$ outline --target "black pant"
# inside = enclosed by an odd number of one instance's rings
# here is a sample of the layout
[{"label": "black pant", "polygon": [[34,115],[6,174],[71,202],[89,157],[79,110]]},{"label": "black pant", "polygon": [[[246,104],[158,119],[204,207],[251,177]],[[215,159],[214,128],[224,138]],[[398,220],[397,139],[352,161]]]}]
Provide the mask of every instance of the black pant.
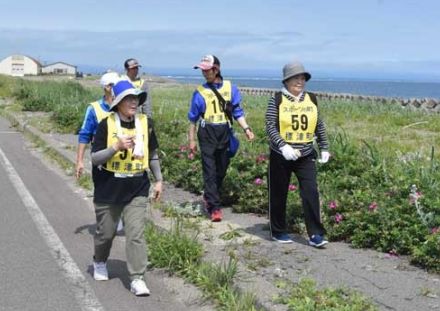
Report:
[{"label": "black pant", "polygon": [[221,208],[221,202],[219,192],[226,174],[227,169],[230,161],[227,148],[219,149],[205,147],[201,144],[201,153],[203,173],[204,185],[204,197],[208,204],[210,211]]},{"label": "black pant", "polygon": [[315,154],[293,161],[286,161],[283,156],[272,150],[270,150],[270,157],[268,177],[269,183],[269,208],[270,226],[271,234],[282,233],[286,232],[286,205],[288,190],[292,172],[296,175],[299,183],[300,195],[302,200],[302,204],[307,232],[309,236],[316,234],[324,234],[325,230],[321,221],[319,195],[317,187],[317,173],[315,164],[316,156]]}]

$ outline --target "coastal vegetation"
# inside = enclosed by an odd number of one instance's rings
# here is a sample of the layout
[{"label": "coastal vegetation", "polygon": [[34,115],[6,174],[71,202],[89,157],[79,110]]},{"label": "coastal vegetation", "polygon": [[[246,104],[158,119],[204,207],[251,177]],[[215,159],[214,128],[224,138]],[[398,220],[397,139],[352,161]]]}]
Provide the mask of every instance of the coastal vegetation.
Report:
[{"label": "coastal vegetation", "polygon": [[[322,118],[326,121],[331,145],[331,161],[327,164],[318,166],[323,219],[330,239],[336,241],[346,241],[356,247],[372,248],[386,253],[390,256],[409,255],[412,262],[433,271],[440,271],[440,199],[437,194],[440,181],[439,152],[435,147],[440,145],[440,124],[438,115],[404,109],[399,105],[345,101],[323,101],[319,103]],[[264,114],[268,98],[244,96],[244,105],[248,119],[258,139],[251,143],[247,142],[243,133],[237,129],[241,142],[240,153],[233,159],[224,183],[223,200],[237,212],[248,212],[265,214],[267,210],[267,179],[268,149],[264,126]],[[165,176],[178,186],[199,193],[203,190],[199,154],[191,154],[186,145],[186,135],[188,124],[186,117],[192,90],[187,87],[169,89],[157,89],[154,94],[156,127],[161,144],[162,158]],[[288,200],[288,217],[292,232],[304,233],[298,185],[292,178]]]}]

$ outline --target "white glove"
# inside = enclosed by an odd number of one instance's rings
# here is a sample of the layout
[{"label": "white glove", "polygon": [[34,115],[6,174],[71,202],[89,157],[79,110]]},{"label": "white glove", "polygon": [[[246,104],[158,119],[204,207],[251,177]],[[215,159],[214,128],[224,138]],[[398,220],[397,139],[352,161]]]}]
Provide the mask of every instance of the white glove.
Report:
[{"label": "white glove", "polygon": [[321,158],[317,161],[320,163],[324,164],[328,162],[330,157],[330,153],[327,151],[322,151],[321,154]]},{"label": "white glove", "polygon": [[289,144],[288,146],[287,144],[281,147],[280,148],[280,149],[284,158],[287,160],[292,160],[294,161],[298,159],[301,154],[299,150],[292,148]]}]

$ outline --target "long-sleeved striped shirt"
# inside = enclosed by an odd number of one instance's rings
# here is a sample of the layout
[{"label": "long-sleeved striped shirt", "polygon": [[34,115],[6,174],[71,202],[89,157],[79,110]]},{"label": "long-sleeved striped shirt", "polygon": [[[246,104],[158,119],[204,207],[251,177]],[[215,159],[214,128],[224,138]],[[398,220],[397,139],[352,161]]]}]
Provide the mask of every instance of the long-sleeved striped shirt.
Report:
[{"label": "long-sleeved striped shirt", "polygon": [[[280,135],[279,122],[279,103],[276,103],[275,96],[272,96],[269,101],[266,113],[266,132],[269,138],[270,144],[270,148],[277,153],[282,154],[279,148],[289,143],[287,143]],[[318,109],[318,116],[317,125],[315,131],[315,137],[320,151],[329,149],[329,145],[324,122],[320,118]],[[301,158],[310,155],[313,151],[313,142],[308,143],[290,144],[292,147],[301,151]],[[282,92],[288,99],[294,101],[295,99],[290,93],[283,89]],[[304,91],[299,98],[299,102],[304,101],[305,93]]]}]

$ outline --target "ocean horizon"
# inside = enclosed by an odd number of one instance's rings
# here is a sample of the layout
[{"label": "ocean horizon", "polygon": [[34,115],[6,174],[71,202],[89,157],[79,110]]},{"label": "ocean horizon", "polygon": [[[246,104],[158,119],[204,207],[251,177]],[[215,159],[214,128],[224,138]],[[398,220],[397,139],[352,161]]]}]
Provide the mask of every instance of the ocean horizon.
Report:
[{"label": "ocean horizon", "polygon": [[[416,98],[427,98],[440,99],[440,75],[419,75],[399,73],[369,73],[339,72],[333,74],[322,72],[313,75],[312,79],[307,83],[306,88],[308,91],[317,92],[373,96],[407,99]],[[276,71],[270,70],[230,70],[224,73],[224,78],[230,80],[235,84],[241,87],[263,88],[278,89],[282,87],[280,74]],[[172,80],[184,84],[202,84],[204,80],[200,72],[189,68],[185,69],[179,68],[173,69],[169,68],[147,67],[144,73]],[[101,66],[79,65],[80,70],[91,73],[100,74],[108,70],[114,70],[119,72],[123,72],[123,68],[116,68]]]},{"label": "ocean horizon", "polygon": [[[315,78],[307,82],[306,89],[312,92],[317,92],[374,96],[396,98],[427,98],[440,99],[440,82],[430,82],[395,80],[377,80],[361,78]],[[224,78],[230,80],[239,87],[267,88],[274,89],[278,89],[283,87],[279,77],[257,77],[241,76],[237,76],[225,76]],[[160,76],[184,84],[199,84],[204,82],[202,75],[158,75]]]}]

